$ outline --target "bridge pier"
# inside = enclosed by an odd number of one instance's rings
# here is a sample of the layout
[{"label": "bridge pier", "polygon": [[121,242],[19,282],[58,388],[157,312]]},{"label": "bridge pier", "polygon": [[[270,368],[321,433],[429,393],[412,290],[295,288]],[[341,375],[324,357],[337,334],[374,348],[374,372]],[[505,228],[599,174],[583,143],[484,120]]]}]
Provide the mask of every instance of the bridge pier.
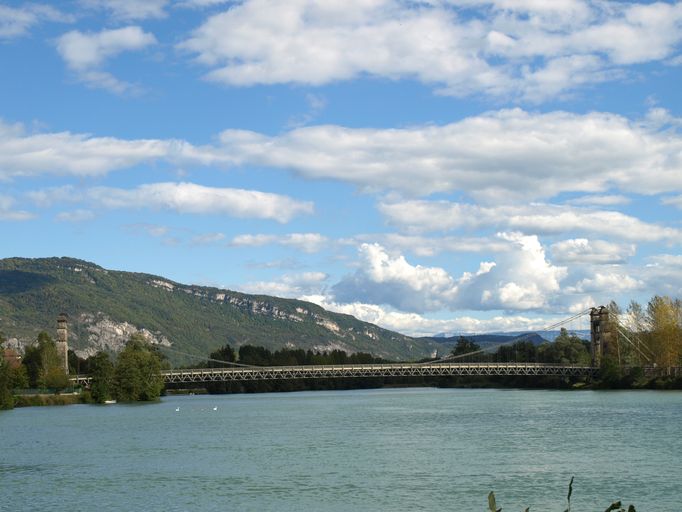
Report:
[{"label": "bridge pier", "polygon": [[57,335],[56,346],[58,355],[63,369],[67,375],[69,374],[68,358],[68,330],[67,325],[68,317],[65,313],[61,313],[57,319]]},{"label": "bridge pier", "polygon": [[610,345],[613,343],[613,327],[610,320],[608,307],[603,306],[592,308],[590,312],[591,351],[592,363],[592,367],[600,367],[603,357],[609,354]]}]

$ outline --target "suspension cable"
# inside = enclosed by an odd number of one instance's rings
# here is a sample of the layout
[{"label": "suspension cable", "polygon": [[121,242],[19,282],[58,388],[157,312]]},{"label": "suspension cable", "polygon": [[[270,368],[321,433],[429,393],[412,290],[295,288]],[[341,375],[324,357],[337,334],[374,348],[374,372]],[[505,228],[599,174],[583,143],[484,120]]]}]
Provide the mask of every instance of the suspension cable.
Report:
[{"label": "suspension cable", "polygon": [[221,360],[208,357],[199,356],[195,354],[192,354],[184,352],[161,345],[155,345],[158,347],[163,347],[163,349],[182,355],[188,356],[194,359],[198,359],[202,361],[211,361],[233,366],[251,368],[255,368],[256,366]]},{"label": "suspension cable", "polygon": [[555,329],[563,325],[587,314],[592,310],[590,308],[565,319],[554,323],[542,329],[527,333],[518,337],[514,337],[508,341],[488,346],[479,350],[470,352],[465,354],[455,355],[451,355],[440,358],[433,361],[425,362],[419,364],[430,364],[449,361],[480,354],[503,346],[515,343],[538,332],[547,332]]}]

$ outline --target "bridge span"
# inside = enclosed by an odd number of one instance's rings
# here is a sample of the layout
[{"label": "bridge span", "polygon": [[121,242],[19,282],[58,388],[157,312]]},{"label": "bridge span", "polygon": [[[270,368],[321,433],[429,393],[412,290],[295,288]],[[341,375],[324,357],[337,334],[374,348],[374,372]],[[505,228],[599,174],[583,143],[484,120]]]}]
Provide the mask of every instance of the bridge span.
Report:
[{"label": "bridge span", "polygon": [[[182,369],[162,371],[166,384],[217,382],[271,380],[283,380],[325,378],[399,377],[475,376],[593,376],[599,369],[591,366],[559,365],[536,363],[492,363],[435,362],[429,363],[354,364],[344,365],[255,366],[220,368]],[[75,383],[88,386],[90,382],[90,376],[80,375],[70,379]]]}]

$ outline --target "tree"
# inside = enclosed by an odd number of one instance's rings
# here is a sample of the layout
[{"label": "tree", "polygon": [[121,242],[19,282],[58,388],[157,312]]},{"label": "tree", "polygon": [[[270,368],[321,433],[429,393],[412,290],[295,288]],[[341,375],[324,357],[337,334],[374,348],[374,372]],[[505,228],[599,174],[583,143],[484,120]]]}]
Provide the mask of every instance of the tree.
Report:
[{"label": "tree", "polygon": [[4,339],[0,336],[0,410],[11,409],[14,405],[11,370],[9,365],[4,356],[4,349],[3,347]]},{"label": "tree", "polygon": [[215,351],[210,353],[209,356],[210,360],[206,362],[206,367],[212,368],[217,367],[222,367],[227,366],[217,361],[236,362],[236,354],[233,348],[228,344],[226,345]]},{"label": "tree", "polygon": [[90,390],[92,398],[96,403],[103,403],[112,397],[112,390],[114,378],[114,366],[108,354],[105,352],[100,351],[96,355],[89,358],[89,364],[91,381]]},{"label": "tree", "polygon": [[59,390],[69,386],[68,377],[63,369],[62,362],[57,351],[56,344],[46,332],[40,332],[35,344],[26,348],[24,357],[21,363],[25,366],[28,377],[28,382],[31,387],[42,388],[53,388]]},{"label": "tree", "polygon": [[138,334],[132,336],[119,356],[114,373],[114,393],[118,401],[153,401],[158,400],[164,387],[164,382],[161,373],[161,358],[157,352],[151,348],[145,338]]},{"label": "tree", "polygon": [[682,302],[678,299],[674,300],[666,296],[654,296],[649,302],[647,308],[647,318],[649,325],[649,346],[654,353],[655,361],[658,366],[668,368],[679,365],[682,352]]},{"label": "tree", "polygon": [[538,358],[540,362],[554,364],[560,364],[564,365],[571,364],[580,364],[589,365],[591,360],[590,354],[586,343],[577,336],[569,334],[565,328],[561,328],[560,333],[552,343],[543,343],[538,349]]},{"label": "tree", "polygon": [[[477,352],[481,350],[480,346],[474,342],[463,336],[459,336],[458,340],[455,346],[451,351],[451,355],[462,359],[461,355],[462,356],[475,352]],[[464,359],[469,361],[473,360],[477,356],[471,356]]]}]

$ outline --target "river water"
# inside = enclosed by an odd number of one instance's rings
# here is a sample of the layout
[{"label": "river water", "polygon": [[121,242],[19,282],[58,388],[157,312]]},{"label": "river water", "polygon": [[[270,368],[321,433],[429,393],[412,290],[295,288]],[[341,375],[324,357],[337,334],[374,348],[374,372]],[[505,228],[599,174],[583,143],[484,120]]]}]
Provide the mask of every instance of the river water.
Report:
[{"label": "river water", "polygon": [[504,511],[564,511],[569,480],[575,475],[572,511],[601,512],[617,497],[637,506],[638,512],[682,511],[682,393],[645,391],[605,392],[407,388],[394,389],[242,395],[166,397],[159,404],[28,408],[0,413],[0,511],[60,510],[355,511],[487,511],[487,493],[493,489]]}]

